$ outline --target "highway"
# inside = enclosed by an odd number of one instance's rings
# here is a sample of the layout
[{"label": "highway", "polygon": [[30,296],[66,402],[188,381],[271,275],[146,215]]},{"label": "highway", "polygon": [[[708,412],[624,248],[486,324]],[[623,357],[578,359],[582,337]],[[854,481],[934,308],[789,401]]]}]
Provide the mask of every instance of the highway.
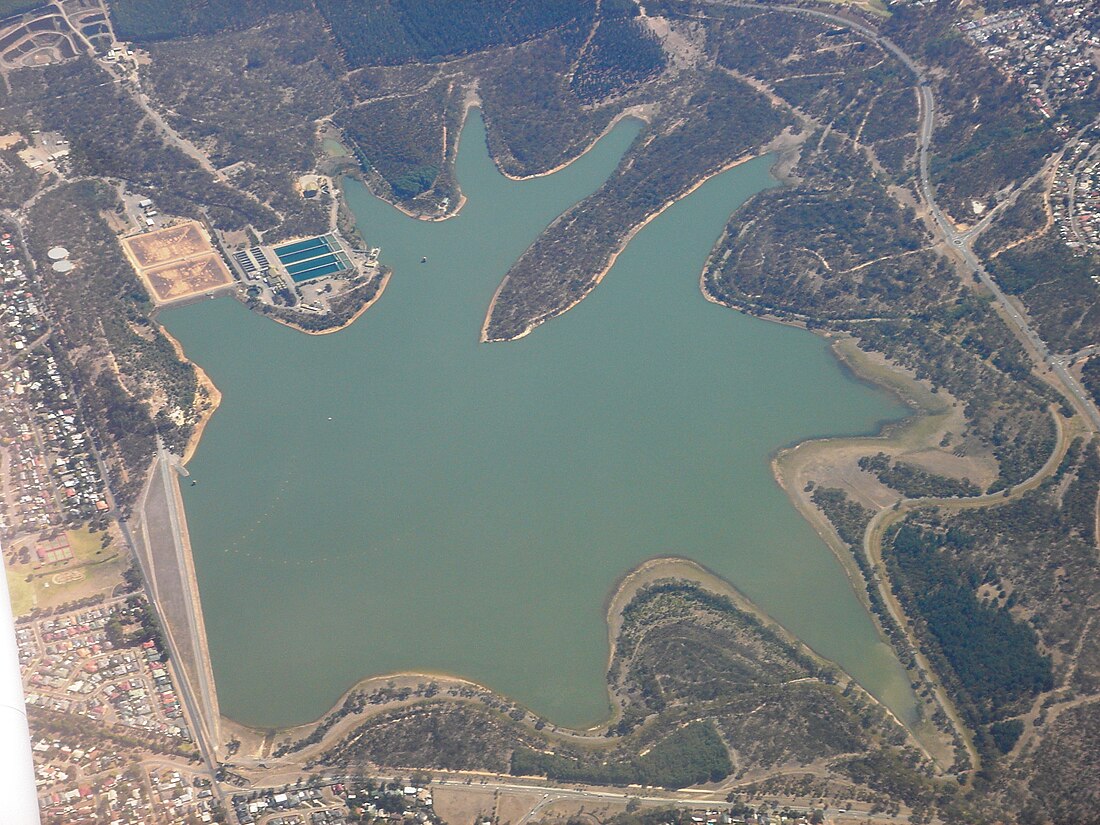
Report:
[{"label": "highway", "polygon": [[922,83],[919,87],[922,118],[919,134],[919,170],[921,195],[929,209],[944,240],[956,250],[972,273],[977,275],[981,283],[992,295],[1002,311],[1002,315],[1015,332],[1029,343],[1043,364],[1048,367],[1094,430],[1100,430],[1100,411],[1087,392],[1069,372],[1062,359],[1052,356],[1046,344],[1015,305],[1008,298],[988,272],[973,250],[972,244],[988,224],[986,220],[966,232],[959,232],[936,203],[929,173],[929,151],[934,129],[935,103],[930,87],[923,85],[923,76],[916,70]]},{"label": "highway", "polygon": [[829,12],[787,5],[771,5],[749,2],[729,2],[716,5],[792,13],[819,18],[856,31],[898,59],[917,78],[921,120],[918,131],[920,194],[934,219],[935,225],[944,242],[956,251],[968,268],[992,295],[1006,321],[1018,336],[1027,341],[1038,356],[1041,366],[1047,368],[1095,432],[1100,430],[1100,410],[1078,380],[1068,371],[1065,359],[1054,356],[1027,319],[1009,299],[990,275],[973,250],[972,243],[993,220],[992,213],[974,227],[962,232],[958,231],[936,202],[929,171],[931,147],[935,126],[935,99],[922,68],[894,42],[863,23]]},{"label": "highway", "polygon": [[[931,146],[935,128],[935,98],[922,68],[895,43],[862,23],[828,12],[785,5],[767,5],[749,2],[732,2],[719,5],[787,12],[819,18],[856,31],[898,59],[916,77],[920,110],[920,121],[918,132],[919,190],[943,242],[957,253],[967,268],[991,294],[1006,322],[1017,336],[1029,344],[1041,367],[1058,383],[1080,413],[1090,430],[1100,431],[1100,411],[1088,393],[1067,369],[1076,357],[1093,353],[1096,349],[1090,346],[1070,356],[1054,355],[1020,310],[1005,294],[988,272],[974,251],[972,244],[1002,210],[996,208],[969,230],[959,231],[937,204],[930,174]],[[868,527],[864,542],[865,551],[880,574],[880,591],[889,606],[893,597],[877,554],[881,549],[881,531],[887,523],[896,520],[897,513],[882,510]],[[974,767],[979,765],[977,753],[962,721],[953,705],[937,682],[936,698],[960,733]],[[906,627],[900,605],[891,605],[891,613],[902,628]],[[914,650],[919,652],[919,643],[909,637]],[[1061,458],[1057,449],[1050,460]],[[1037,476],[1044,477],[1045,467]]]}]

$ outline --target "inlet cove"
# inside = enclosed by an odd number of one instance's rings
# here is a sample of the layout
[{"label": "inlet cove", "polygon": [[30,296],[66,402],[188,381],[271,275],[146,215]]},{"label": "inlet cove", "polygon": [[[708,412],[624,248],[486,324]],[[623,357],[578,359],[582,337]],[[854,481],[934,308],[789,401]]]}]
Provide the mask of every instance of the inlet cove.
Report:
[{"label": "inlet cove", "polygon": [[669,555],[691,558],[727,579],[818,652],[836,661],[905,719],[914,704],[906,679],[829,549],[797,513],[770,474],[775,449],[813,436],[865,434],[906,413],[900,403],[843,373],[822,338],[708,304],[699,290],[699,271],[730,214],[755,193],[774,185],[769,158],[755,159],[717,176],[649,224],[630,243],[600,286],[577,307],[513,344],[478,343],[485,311],[507,268],[556,216],[600,185],[639,131],[636,122],[622,122],[575,163],[550,176],[513,182],[500,174],[487,154],[484,125],[475,110],[465,127],[456,170],[468,202],[457,217],[441,222],[413,221],[349,180],[343,192],[364,236],[394,273],[381,300],[353,325],[335,335],[304,336],[222,298],[168,311],[161,320],[224,394],[189,468],[195,483],[184,494],[221,709],[237,721],[267,728],[316,719],[361,677],[403,671],[453,674],[488,685],[562,725],[589,726],[608,716],[606,598],[620,577],[647,558]]}]

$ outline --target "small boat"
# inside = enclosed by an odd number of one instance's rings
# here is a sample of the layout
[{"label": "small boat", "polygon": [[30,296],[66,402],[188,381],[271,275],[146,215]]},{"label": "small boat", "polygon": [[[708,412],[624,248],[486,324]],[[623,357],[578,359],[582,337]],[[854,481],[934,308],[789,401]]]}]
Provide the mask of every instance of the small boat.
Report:
[{"label": "small boat", "polygon": [[426,256],[423,256],[421,259],[420,263],[422,264],[427,262],[427,260],[428,260]]}]

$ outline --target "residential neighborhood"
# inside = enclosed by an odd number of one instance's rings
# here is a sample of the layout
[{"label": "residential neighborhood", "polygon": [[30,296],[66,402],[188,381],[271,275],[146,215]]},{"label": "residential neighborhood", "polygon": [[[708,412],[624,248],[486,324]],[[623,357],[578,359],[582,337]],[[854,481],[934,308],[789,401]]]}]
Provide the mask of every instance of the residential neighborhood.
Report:
[{"label": "residential neighborhood", "polygon": [[1097,32],[1096,22],[1100,12],[1091,0],[1053,0],[1042,5],[1002,11],[974,20],[959,22],[958,27],[1005,75],[1021,84],[1023,91],[1046,118],[1053,119],[1064,131],[1069,129],[1060,110],[1091,90],[1095,95],[1095,84],[1100,71],[1097,60],[1100,49],[1100,36]]},{"label": "residential neighborhood", "polygon": [[4,469],[0,502],[0,535],[10,547],[18,533],[44,530],[64,524],[76,525],[109,511],[105,487],[94,455],[89,434],[84,428],[68,378],[53,351],[46,344],[48,330],[35,285],[15,247],[10,233],[0,234],[0,276],[3,288],[0,302],[0,464]]},{"label": "residential neighborhood", "polygon": [[1094,129],[1095,134],[1090,135],[1091,140],[1080,140],[1065,152],[1057,168],[1052,193],[1052,210],[1061,238],[1072,248],[1081,252],[1087,249],[1100,250],[1100,129]]},{"label": "residential neighborhood", "polygon": [[23,616],[16,629],[28,713],[36,720],[34,742],[36,782],[45,823],[195,823],[216,821],[217,807],[183,716],[172,668],[152,626],[144,596],[129,594],[107,599],[88,599],[96,603]]}]

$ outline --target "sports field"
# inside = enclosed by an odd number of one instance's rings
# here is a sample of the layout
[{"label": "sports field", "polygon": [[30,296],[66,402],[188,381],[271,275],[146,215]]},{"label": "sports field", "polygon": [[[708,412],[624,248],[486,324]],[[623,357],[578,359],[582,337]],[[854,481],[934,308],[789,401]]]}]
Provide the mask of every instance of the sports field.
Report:
[{"label": "sports field", "polygon": [[203,227],[194,220],[185,223],[150,232],[123,238],[122,243],[127,256],[155,302],[159,305],[175,302],[221,289],[233,283],[232,275],[213,247]]},{"label": "sports field", "polygon": [[[24,540],[5,550],[10,554],[5,563],[13,615],[25,615],[35,607],[47,608],[112,588],[121,581],[121,573],[129,564],[128,557],[119,552],[120,540],[116,527],[111,527],[112,543],[107,547],[101,546],[102,533],[92,533],[86,528],[66,532],[54,539],[40,543]],[[43,559],[37,554],[38,549],[54,554],[62,548],[63,554]],[[19,553],[24,544],[27,548],[27,554]],[[27,562],[14,560],[27,557]]]}]

